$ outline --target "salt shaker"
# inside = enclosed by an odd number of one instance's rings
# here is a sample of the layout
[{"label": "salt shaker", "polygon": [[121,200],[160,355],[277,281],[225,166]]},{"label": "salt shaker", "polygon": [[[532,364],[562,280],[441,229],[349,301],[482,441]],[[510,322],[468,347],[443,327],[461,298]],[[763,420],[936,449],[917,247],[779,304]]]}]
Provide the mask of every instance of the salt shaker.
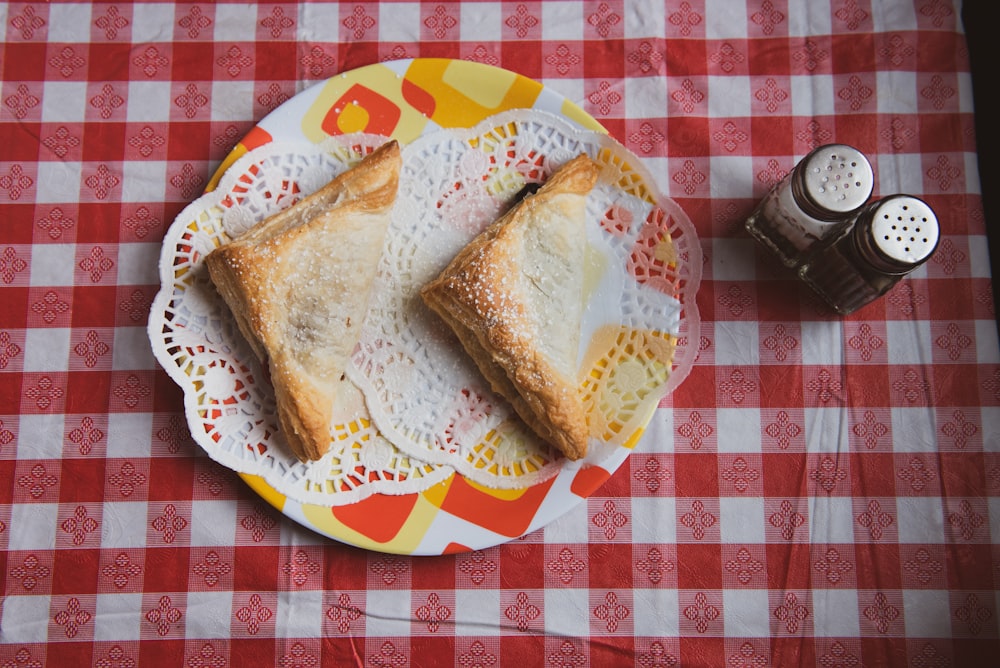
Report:
[{"label": "salt shaker", "polygon": [[860,212],[849,229],[830,245],[819,251],[798,269],[799,277],[839,313],[849,314],[882,296],[900,280],[927,260],[935,251],[939,238],[939,224],[931,207],[917,197],[899,193],[870,203]]},{"label": "salt shaker", "polygon": [[785,266],[795,268],[808,258],[822,243],[841,233],[872,194],[874,183],[874,174],[868,159],[858,149],[842,144],[830,144],[816,148],[804,157],[783,180],[774,186],[758,205],[744,224],[748,232],[776,255]]}]

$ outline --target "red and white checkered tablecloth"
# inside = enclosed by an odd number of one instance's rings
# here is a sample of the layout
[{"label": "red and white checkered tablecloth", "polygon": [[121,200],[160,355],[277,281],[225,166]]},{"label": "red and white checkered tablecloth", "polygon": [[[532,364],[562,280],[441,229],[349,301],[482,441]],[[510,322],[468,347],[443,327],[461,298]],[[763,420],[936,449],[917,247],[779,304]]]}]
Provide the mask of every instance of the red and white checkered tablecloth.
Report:
[{"label": "red and white checkered tablecloth", "polygon": [[[0,666],[17,666],[538,666],[957,666],[996,665],[1000,642],[1000,357],[976,157],[970,77],[959,3],[948,0],[603,0],[447,2],[324,3],[6,2],[0,10]],[[145,330],[163,232],[186,203],[197,197],[230,149],[265,114],[314,82],[376,61],[431,56],[480,61],[534,78],[582,107],[647,164],[696,225],[705,254],[699,359],[686,382],[662,403],[637,451],[596,494],[538,532],[495,548],[443,557],[407,557],[361,550],[328,540],[284,517],[194,444],[184,419],[181,392],[154,361]],[[876,168],[876,196],[904,191],[924,198],[940,217],[943,238],[933,259],[878,302],[846,318],[833,316],[802,286],[775,267],[741,228],[754,203],[813,146],[836,141],[861,148]]]}]

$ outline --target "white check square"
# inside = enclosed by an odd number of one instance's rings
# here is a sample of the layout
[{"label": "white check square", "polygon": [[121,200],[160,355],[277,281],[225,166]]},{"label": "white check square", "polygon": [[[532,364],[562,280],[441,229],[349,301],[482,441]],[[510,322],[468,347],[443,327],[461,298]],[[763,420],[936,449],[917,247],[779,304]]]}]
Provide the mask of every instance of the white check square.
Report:
[{"label": "white check square", "polygon": [[[544,591],[544,629],[546,634],[550,635],[568,637],[590,637],[590,617],[591,609],[589,597],[589,589],[549,589]],[[537,620],[536,625],[529,627],[535,629],[542,626],[541,620]]]},{"label": "white check square", "polygon": [[[214,17],[213,28],[215,41],[220,43],[227,42],[243,42],[255,40],[259,17],[256,5],[217,3],[214,7]],[[260,11],[266,12],[271,8],[265,4]]]},{"label": "white check square", "polygon": [[672,588],[661,589],[635,589],[633,595],[634,623],[634,632],[637,637],[674,637],[679,634],[678,613],[679,605],[677,589]]},{"label": "white check square", "polygon": [[913,364],[922,365],[930,360],[924,359],[929,355],[928,351],[932,350],[932,339],[929,321],[900,321],[890,320],[885,323],[889,363],[895,365]]},{"label": "white check square", "polygon": [[879,188],[881,192],[894,193],[904,192],[913,193],[927,193],[928,189],[925,184],[924,177],[925,172],[920,154],[904,153],[893,153],[891,154],[880,154],[874,158],[874,165],[879,181]]},{"label": "white check square", "polygon": [[217,638],[222,639],[231,637],[230,628],[234,615],[233,606],[233,591],[220,591],[218,592],[187,592],[186,598],[184,626],[188,637],[199,638]]},{"label": "white check square", "polygon": [[760,436],[761,432],[761,420],[759,410],[751,408],[720,408],[716,410],[717,440],[717,448],[719,453],[759,453],[762,449]]},{"label": "white check square", "polygon": [[841,543],[848,544],[854,542],[854,515],[852,503],[850,497],[826,496],[817,496],[809,498],[809,521],[810,541],[815,544],[832,544]]},{"label": "white check square", "polygon": [[727,589],[722,592],[724,604],[724,632],[727,637],[769,637],[770,633],[770,624],[771,616],[765,613],[770,609],[768,597],[768,590],[758,589]]},{"label": "white check square", "polygon": [[235,544],[237,521],[237,502],[233,500],[196,501],[192,501],[190,542],[192,547],[197,546],[222,546]]},{"label": "white check square", "polygon": [[76,262],[76,247],[72,244],[37,244],[31,248],[31,285],[54,287],[73,285]]},{"label": "white check square", "polygon": [[170,111],[173,106],[173,102],[170,95],[171,88],[161,82],[153,81],[130,81],[128,88],[128,95],[127,120],[136,123],[166,123],[170,118]]},{"label": "white check square", "polygon": [[893,450],[897,452],[920,452],[931,453],[937,451],[937,420],[935,410],[932,406],[911,408],[895,407],[890,408]]},{"label": "white check square", "polygon": [[70,330],[66,328],[30,328],[25,331],[25,339],[23,369],[26,372],[57,371],[66,369],[69,357],[70,341]]},{"label": "white check square", "polygon": [[952,628],[949,622],[951,616],[949,593],[945,590],[903,590],[903,614],[905,621],[906,636],[910,637],[931,638],[952,638]]},{"label": "white check square", "polygon": [[[629,116],[638,115],[638,110],[650,108],[655,109],[665,109],[667,105],[667,90],[665,78],[659,77],[631,77],[624,80],[624,90],[625,108],[629,110],[636,110]],[[662,121],[654,121],[654,131],[666,134],[666,123]]]},{"label": "white check square", "polygon": [[25,414],[20,416],[19,421],[17,448],[17,459],[59,459],[62,455],[65,428],[63,415],[51,414]]},{"label": "white check square", "polygon": [[643,2],[630,2],[625,5],[624,30],[625,39],[652,38],[662,38],[662,30],[667,20],[665,13],[666,3],[647,0]]},{"label": "white check square", "polygon": [[130,160],[122,164],[123,175],[122,192],[121,198],[125,202],[141,202],[158,201],[163,199],[167,170],[167,163],[163,161],[151,160]]},{"label": "white check square", "polygon": [[918,24],[914,5],[907,3],[888,3],[879,6],[879,11],[871,13],[872,22],[875,32],[889,32],[901,34],[905,31],[918,30]]},{"label": "white check square", "polygon": [[839,453],[842,448],[846,448],[846,443],[842,445],[839,437],[832,437],[827,435],[842,435],[847,433],[847,411],[835,406],[828,408],[805,408],[803,412],[805,423],[805,440],[807,451],[813,453]]},{"label": "white check square", "polygon": [[707,39],[743,39],[747,36],[745,27],[748,23],[748,18],[743,4],[728,2],[724,0],[705,0],[705,35]]},{"label": "white check square", "polygon": [[[115,502],[106,501],[103,505],[102,514],[104,520],[101,527],[101,547],[105,549],[117,549],[144,548],[146,544],[146,532],[129,530],[133,527],[142,527],[146,525],[148,516],[148,507],[145,501]],[[155,578],[155,574],[148,577]]]},{"label": "white check square", "polygon": [[[740,76],[707,76],[707,97],[710,102],[711,106],[709,115],[714,118],[739,117],[746,116],[752,104],[751,84],[749,78]],[[671,91],[682,82],[679,78],[672,80]],[[713,190],[713,195],[717,194]]]},{"label": "white check square", "polygon": [[673,496],[666,497],[634,497],[631,502],[632,530],[632,541],[637,544],[642,543],[654,544],[661,543],[674,543],[676,539],[676,503]]},{"label": "white check square", "polygon": [[172,38],[173,26],[175,22],[174,5],[166,3],[134,3],[132,7],[132,16],[131,33],[133,44],[144,44],[154,42],[169,42]]},{"label": "white check square", "polygon": [[898,525],[898,535],[900,543],[944,544],[945,540],[944,524],[945,520],[942,502],[939,497],[896,497],[896,517]]},{"label": "white check square", "polygon": [[115,593],[113,594],[97,594],[96,599],[96,605],[94,617],[94,641],[140,641],[140,632],[142,617],[142,593]]},{"label": "white check square", "polygon": [[115,370],[146,370],[155,368],[156,362],[148,342],[148,336],[144,327],[119,327],[114,330],[114,342],[112,354],[112,365]]},{"label": "white check square", "polygon": [[114,457],[125,458],[146,457],[150,456],[150,445],[151,441],[149,437],[152,433],[152,415],[148,413],[134,412],[136,413],[112,413],[108,414],[107,455],[110,458]]},{"label": "white check square", "polygon": [[277,592],[278,601],[275,628],[275,636],[280,637],[322,637],[322,622],[324,618],[323,601],[323,593],[320,589],[306,591],[281,591]]},{"label": "white check square", "polygon": [[844,589],[813,589],[812,594],[813,618],[813,632],[816,637],[844,637],[848,638],[857,637],[860,631],[858,611],[858,596],[856,590]]},{"label": "white check square", "polygon": [[68,42],[85,44],[91,42],[91,32],[92,20],[90,3],[59,3],[49,5],[48,28],[48,41],[52,43]]},{"label": "white check square", "polygon": [[576,2],[553,1],[549,2],[539,3],[542,11],[542,38],[546,41],[568,40],[573,41],[583,39],[582,27],[585,21],[581,4]]},{"label": "white check square", "polygon": [[259,113],[254,107],[257,96],[254,92],[254,81],[216,81],[211,84],[212,113],[216,120],[226,120],[241,121],[248,118],[254,118]]},{"label": "white check square", "polygon": [[744,498],[736,497],[720,497],[720,534],[722,542],[726,544],[747,543],[765,543],[765,531],[764,520],[765,512],[763,499],[759,497]]},{"label": "white check square", "polygon": [[410,635],[410,619],[412,615],[410,590],[390,590],[372,589],[367,592],[366,597],[365,610],[378,611],[378,615],[370,615],[366,620],[365,627],[365,633],[367,637],[406,637]]},{"label": "white check square", "polygon": [[749,177],[753,172],[752,158],[748,156],[712,156],[709,160],[709,171],[710,189],[713,196],[718,198],[749,199],[754,198],[753,185],[753,180]]},{"label": "white check square", "polygon": [[[990,245],[987,237],[980,235],[970,235],[968,245],[970,274],[972,277],[985,278],[990,278],[991,274],[990,253]],[[994,325],[995,321],[992,320],[983,322],[984,325]],[[927,266],[926,264],[918,269],[926,272]],[[915,272],[910,275],[915,277],[919,275]],[[975,190],[975,188],[969,188],[970,192]],[[972,171],[973,175],[978,171]]]},{"label": "white check square", "polygon": [[[916,73],[895,69],[887,72],[877,72],[875,76],[875,82],[878,93],[877,97],[878,113],[888,115],[897,114],[906,115],[915,114],[920,111],[915,93],[918,89]],[[883,192],[896,192],[894,191],[887,191],[880,187]]]},{"label": "white check square", "polygon": [[501,629],[496,620],[501,616],[500,591],[493,589],[456,589],[454,593],[455,597],[455,635],[464,636],[500,635]]},{"label": "white check square", "polygon": [[[83,167],[82,163],[74,161],[43,161],[37,163],[36,200],[39,204],[50,203],[61,203],[79,201]],[[37,244],[35,250],[39,249]]]},{"label": "white check square", "polygon": [[716,363],[720,365],[730,365],[739,366],[748,364],[753,365],[759,364],[760,359],[759,328],[758,322],[730,321],[717,321],[715,325],[716,357]]},{"label": "white check square", "polygon": [[161,245],[156,243],[123,243],[118,248],[118,285],[149,285],[157,282],[157,270]]},{"label": "white check square", "polygon": [[843,331],[839,321],[802,321],[801,329],[802,361],[804,365],[840,365],[843,361]]},{"label": "white check square", "polygon": [[[340,13],[338,5],[334,3],[313,4],[300,4],[298,20],[298,39],[302,42],[335,42],[339,34],[340,26]],[[239,4],[232,7],[240,10]],[[217,13],[221,7],[217,6]]]},{"label": "white check square", "polygon": [[997,330],[995,321],[976,320],[974,324],[975,333],[976,361],[980,364],[995,364],[1000,363],[1000,342],[997,337]]},{"label": "white check square", "polygon": [[828,0],[811,0],[807,3],[790,3],[781,7],[787,7],[787,29],[790,36],[807,37],[832,33],[832,15]]},{"label": "white check square", "polygon": [[55,530],[59,523],[58,519],[59,505],[54,503],[36,503],[14,504],[11,508],[11,514],[8,529],[8,539],[7,550],[12,551],[21,550],[25,551],[46,550],[54,549],[56,541]]},{"label": "white check square", "polygon": [[835,83],[831,75],[813,73],[808,75],[794,75],[789,78],[789,83],[791,95],[791,111],[793,115],[799,117],[803,116],[807,117],[815,115],[817,109],[835,109]]},{"label": "white check square", "polygon": [[[1000,424],[1000,408],[996,407],[980,407],[980,420],[981,424],[990,424],[995,425]],[[995,453],[1000,452],[1000,434],[994,433],[989,434],[983,434],[983,448],[985,452]],[[994,325],[991,321],[990,326]]]},{"label": "white check square", "polygon": [[[500,42],[502,38],[503,17],[501,13],[502,8],[500,3],[480,3],[472,5],[465,5],[460,8],[460,31],[462,36],[471,36],[478,41]],[[393,5],[392,10],[395,20],[384,22],[381,32],[389,32],[387,27],[392,25],[409,28],[419,24],[419,5],[410,5],[413,17],[412,21],[408,22],[400,21],[396,15],[399,5]],[[407,36],[399,31],[396,37],[390,38],[386,41],[412,41],[412,36]]]},{"label": "white check square", "polygon": [[2,642],[6,644],[11,643],[46,643],[50,618],[50,600],[48,596],[8,596],[4,599],[0,619],[0,628],[2,628]]}]

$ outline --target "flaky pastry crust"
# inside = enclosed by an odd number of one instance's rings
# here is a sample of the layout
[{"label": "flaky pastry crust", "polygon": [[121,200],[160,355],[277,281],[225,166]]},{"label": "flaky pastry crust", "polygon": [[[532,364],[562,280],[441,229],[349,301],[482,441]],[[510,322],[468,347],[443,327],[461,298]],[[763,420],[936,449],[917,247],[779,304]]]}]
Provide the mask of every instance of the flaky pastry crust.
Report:
[{"label": "flaky pastry crust", "polygon": [[260,360],[267,364],[274,389],[280,429],[293,452],[302,461],[319,459],[330,447],[330,425],[337,387],[361,332],[371,288],[398,190],[401,157],[398,142],[390,141],[316,192],[263,221],[239,237],[211,252],[205,260],[211,279],[233,313],[240,330]]},{"label": "flaky pastry crust", "polygon": [[555,172],[538,192],[523,199],[461,250],[440,275],[421,290],[423,300],[453,331],[495,392],[506,398],[528,426],[572,460],[586,456],[589,429],[577,378],[577,359],[582,311],[583,269],[586,247],[585,198],[596,182],[600,167],[585,155],[579,155]]}]

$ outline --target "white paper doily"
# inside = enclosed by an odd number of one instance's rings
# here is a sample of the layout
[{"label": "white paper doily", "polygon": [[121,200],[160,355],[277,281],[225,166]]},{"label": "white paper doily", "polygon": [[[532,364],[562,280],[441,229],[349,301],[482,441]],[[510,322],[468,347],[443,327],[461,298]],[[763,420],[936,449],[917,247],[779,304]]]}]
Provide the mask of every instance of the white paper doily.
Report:
[{"label": "white paper doily", "polygon": [[[693,299],[700,277],[700,249],[691,222],[673,201],[659,196],[639,160],[604,134],[580,130],[554,114],[519,109],[490,118],[470,130],[439,130],[404,147],[399,193],[361,341],[335,413],[331,451],[320,461],[303,465],[289,453],[278,431],[272,388],[201,264],[205,254],[262,219],[322,186],[387,139],[369,135],[333,137],[321,144],[271,142],[246,154],[230,167],[215,190],[184,208],[165,237],[160,266],[162,288],[153,303],[148,331],[157,359],[184,391],[187,417],[194,438],[213,459],[238,472],[260,476],[279,493],[302,503],[330,506],[354,503],[374,494],[403,494],[422,491],[458,472],[472,481],[496,488],[527,488],[567,468],[602,462],[620,446],[631,447],[661,398],[688,375],[699,343],[684,334],[699,329]],[[583,151],[603,166],[600,181],[588,199],[588,259],[587,304],[579,354],[581,389],[587,399],[593,432],[590,455],[583,461],[567,462],[529,432],[503,400],[492,393],[453,336],[420,301],[418,289],[503,210],[526,182],[542,182],[555,168]]]},{"label": "white paper doily", "polygon": [[643,428],[661,398],[685,376],[693,357],[680,339],[686,285],[697,285],[680,253],[690,253],[695,236],[685,215],[672,201],[659,197],[637,158],[605,134],[582,130],[554,114],[533,110],[513,110],[488,118],[471,129],[440,131],[420,138],[404,149],[400,191],[355,362],[347,374],[363,390],[375,425],[397,448],[417,459],[452,467],[467,478],[488,487],[515,488],[528,487],[556,474],[568,462],[526,427],[503,399],[495,395],[445,324],[423,304],[418,291],[447,265],[456,253],[497,217],[526,183],[539,183],[569,159],[586,152],[602,167],[598,183],[587,199],[588,254],[584,320],[579,345],[580,385],[588,407],[592,434],[588,456],[572,466],[598,463]]},{"label": "white paper doily", "polygon": [[335,505],[350,504],[377,493],[395,494],[421,491],[453,474],[452,468],[414,460],[403,454],[378,434],[367,412],[363,396],[351,382],[343,382],[333,420],[331,449],[321,460],[304,464],[291,455],[279,431],[273,390],[261,365],[237,328],[230,312],[210,280],[202,259],[216,247],[240,235],[256,223],[319,188],[386,141],[381,136],[353,135],[316,145],[270,143],[242,157],[227,170],[216,189],[191,203],[179,214],[165,236],[160,263],[161,288],[152,305],[148,330],[155,357],[184,391],[186,416],[194,439],[215,460],[237,472],[258,475],[279,492],[304,504]]}]

